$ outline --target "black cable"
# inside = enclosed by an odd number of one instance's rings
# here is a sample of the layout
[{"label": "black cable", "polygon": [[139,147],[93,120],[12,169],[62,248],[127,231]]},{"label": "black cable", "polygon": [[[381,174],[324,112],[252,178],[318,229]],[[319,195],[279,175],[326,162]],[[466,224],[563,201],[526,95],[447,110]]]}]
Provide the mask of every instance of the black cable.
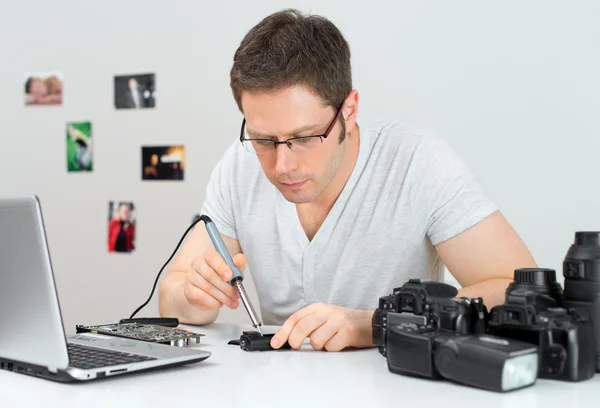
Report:
[{"label": "black cable", "polygon": [[170,263],[171,260],[177,252],[184,239],[188,233],[199,221],[203,221],[205,224],[212,221],[207,215],[202,215],[195,219],[192,223],[187,229],[181,238],[175,249],[169,258],[160,270],[156,278],[150,295],[146,301],[134,311],[130,317],[132,320],[134,316],[150,302],[154,293],[161,274],[166,266]]}]

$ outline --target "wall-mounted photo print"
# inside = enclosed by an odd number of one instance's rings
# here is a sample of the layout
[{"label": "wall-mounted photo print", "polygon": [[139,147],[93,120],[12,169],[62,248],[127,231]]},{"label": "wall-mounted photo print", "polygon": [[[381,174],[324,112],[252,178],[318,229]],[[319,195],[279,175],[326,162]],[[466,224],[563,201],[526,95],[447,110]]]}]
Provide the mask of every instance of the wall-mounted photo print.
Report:
[{"label": "wall-mounted photo print", "polygon": [[155,86],[155,74],[137,74],[135,75],[129,75],[115,76],[114,81],[114,102],[116,109],[133,109],[154,108],[156,103]]},{"label": "wall-mounted photo print", "polygon": [[25,89],[25,106],[38,105],[62,105],[63,99],[63,75],[59,72],[31,72],[25,74],[24,91]]},{"label": "wall-mounted photo print", "polygon": [[67,166],[68,172],[93,171],[92,148],[92,127],[91,122],[71,122],[66,124],[67,160]]},{"label": "wall-mounted photo print", "polygon": [[184,175],[185,163],[184,146],[180,145],[174,146],[142,146],[142,180],[184,180]]},{"label": "wall-mounted photo print", "polygon": [[136,224],[135,208],[133,202],[119,201],[109,201],[108,232],[108,252],[118,252],[131,253],[135,248]]}]

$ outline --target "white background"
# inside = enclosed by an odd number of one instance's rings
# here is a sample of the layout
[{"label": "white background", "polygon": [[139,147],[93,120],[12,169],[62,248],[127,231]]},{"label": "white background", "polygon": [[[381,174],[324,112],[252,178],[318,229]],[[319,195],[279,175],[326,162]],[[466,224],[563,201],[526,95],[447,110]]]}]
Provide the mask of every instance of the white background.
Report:
[{"label": "white background", "polygon": [[[360,118],[397,119],[432,130],[445,137],[474,171],[528,245],[540,265],[559,269],[576,230],[600,230],[598,168],[600,93],[600,3],[595,1],[386,1],[344,2],[255,0],[251,2],[149,1],[21,1],[3,2],[0,14],[0,132],[2,155],[0,162],[0,195],[37,193],[41,198],[66,328],[71,333],[76,324],[100,324],[126,317],[147,298],[158,271],[170,255],[195,213],[199,212],[210,171],[228,145],[237,137],[242,117],[231,96],[228,75],[234,53],[244,34],[264,16],[285,6],[328,16],[345,34],[351,46],[355,87],[361,94]],[[186,145],[185,182],[141,182],[141,145]],[[145,110],[115,110],[113,106],[113,75],[156,72],[157,108]],[[137,250],[131,254],[107,253],[107,213],[109,200],[134,201],[137,213]],[[66,173],[65,122],[92,120],[95,153],[93,173]],[[63,106],[24,107],[24,72],[55,70],[65,74]],[[244,309],[223,312],[219,321],[248,322]],[[156,297],[140,316],[157,315]],[[246,287],[256,302],[254,287],[249,281]]]}]

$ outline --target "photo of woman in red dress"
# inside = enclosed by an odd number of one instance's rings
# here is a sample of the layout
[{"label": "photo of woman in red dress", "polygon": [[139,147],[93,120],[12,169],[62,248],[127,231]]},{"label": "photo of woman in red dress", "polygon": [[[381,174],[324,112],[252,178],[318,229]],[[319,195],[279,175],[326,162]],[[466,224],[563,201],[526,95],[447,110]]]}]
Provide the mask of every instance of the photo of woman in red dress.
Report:
[{"label": "photo of woman in red dress", "polygon": [[125,202],[121,202],[115,207],[115,202],[109,202],[109,209],[108,242],[108,248],[109,252],[132,252],[135,248],[135,217],[133,216],[134,208],[133,203]]}]

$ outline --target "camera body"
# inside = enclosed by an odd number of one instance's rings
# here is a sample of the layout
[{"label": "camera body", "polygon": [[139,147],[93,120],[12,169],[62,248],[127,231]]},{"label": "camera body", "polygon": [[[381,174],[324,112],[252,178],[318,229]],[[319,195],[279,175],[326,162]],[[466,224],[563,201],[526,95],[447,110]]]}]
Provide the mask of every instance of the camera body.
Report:
[{"label": "camera body", "polygon": [[537,378],[537,349],[534,345],[516,340],[509,340],[486,334],[487,310],[481,298],[455,298],[457,291],[453,286],[443,283],[417,279],[411,279],[401,287],[395,288],[392,294],[379,298],[379,307],[374,313],[372,321],[374,342],[382,355],[386,357],[389,371],[395,373],[437,379],[443,378],[474,387],[498,391],[508,391],[532,385]]},{"label": "camera body", "polygon": [[562,289],[556,279],[554,270],[546,268],[522,268],[515,270],[514,281],[507,287],[505,303],[491,309],[487,325],[487,332],[495,336],[527,342],[538,346],[539,362],[539,378],[552,379],[567,381],[581,381],[591,378],[595,372],[595,340],[592,322],[583,314],[562,307]]},{"label": "camera body", "polygon": [[435,318],[434,309],[436,300],[453,298],[458,292],[456,288],[448,284],[422,279],[411,279],[401,287],[394,288],[393,293],[379,298],[379,306],[374,312],[372,320],[373,334],[373,341],[383,356],[387,356],[387,335],[389,326],[400,325],[417,325],[421,327],[435,327]]}]

